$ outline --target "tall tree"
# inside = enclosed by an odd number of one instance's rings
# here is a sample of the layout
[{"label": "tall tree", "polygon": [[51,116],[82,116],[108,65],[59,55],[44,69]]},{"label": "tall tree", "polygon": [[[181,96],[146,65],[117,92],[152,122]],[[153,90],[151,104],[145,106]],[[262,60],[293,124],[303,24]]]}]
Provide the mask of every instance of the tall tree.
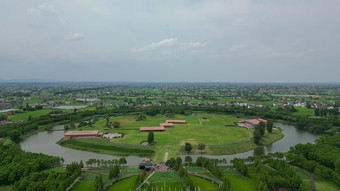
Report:
[{"label": "tall tree", "polygon": [[201,152],[202,155],[202,152],[205,148],[205,144],[201,143],[198,145],[198,148]]},{"label": "tall tree", "polygon": [[185,150],[188,152],[190,152],[192,149],[193,148],[191,143],[186,142],[185,145]]},{"label": "tall tree", "polygon": [[266,125],[267,125],[267,129],[268,133],[271,133],[273,129],[273,122],[272,121],[268,121]]},{"label": "tall tree", "polygon": [[154,133],[152,130],[150,133],[149,131],[148,138],[148,142],[150,145],[153,141],[154,143]]},{"label": "tall tree", "polygon": [[98,174],[95,179],[94,184],[94,191],[102,191],[103,187],[103,182],[102,175],[100,174]]}]

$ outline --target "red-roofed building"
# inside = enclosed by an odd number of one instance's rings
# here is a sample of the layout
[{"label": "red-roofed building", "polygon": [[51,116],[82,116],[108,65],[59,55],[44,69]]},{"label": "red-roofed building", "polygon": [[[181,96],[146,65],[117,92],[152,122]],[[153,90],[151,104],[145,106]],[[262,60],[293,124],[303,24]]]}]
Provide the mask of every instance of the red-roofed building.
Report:
[{"label": "red-roofed building", "polygon": [[166,120],[166,123],[181,124],[186,124],[186,120]]},{"label": "red-roofed building", "polygon": [[99,137],[100,135],[99,131],[98,130],[95,130],[91,131],[67,131],[64,135],[64,139],[70,139],[82,137]]},{"label": "red-roofed building", "polygon": [[264,122],[266,124],[267,122],[268,121],[260,118],[258,119],[253,119],[241,121],[238,122],[238,125],[242,127],[247,127],[245,128],[251,129],[255,127],[255,126],[261,122]]},{"label": "red-roofed building", "polygon": [[162,127],[140,127],[140,132],[153,131],[165,131],[165,130],[164,126],[160,126]]},{"label": "red-roofed building", "polygon": [[160,126],[167,127],[173,127],[173,123],[160,123]]}]

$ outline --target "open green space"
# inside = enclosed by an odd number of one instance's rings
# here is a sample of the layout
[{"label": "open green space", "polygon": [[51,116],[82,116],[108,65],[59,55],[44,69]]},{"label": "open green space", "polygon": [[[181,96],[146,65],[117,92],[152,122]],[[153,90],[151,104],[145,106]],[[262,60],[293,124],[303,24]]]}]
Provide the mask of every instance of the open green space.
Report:
[{"label": "open green space", "polygon": [[136,184],[137,176],[133,176],[133,177],[128,178],[118,182],[112,185],[108,190],[109,191],[122,191],[126,190],[128,191],[137,189],[136,188]]},{"label": "open green space", "polygon": [[219,190],[218,185],[211,182],[195,176],[190,175],[190,177],[193,182],[195,186],[196,190],[202,190],[217,191]]},{"label": "open green space", "polygon": [[[15,121],[27,121],[30,115],[34,118],[40,117],[40,116],[49,114],[51,112],[55,110],[49,109],[41,109],[43,110],[27,111],[23,113],[18,113],[14,115],[10,115],[8,116],[8,120]],[[72,110],[63,110],[62,112],[70,113],[74,111]]]},{"label": "open green space", "polygon": [[72,187],[71,191],[78,191],[93,190],[94,188],[94,183],[95,182],[91,181],[82,182],[84,181],[79,181]]},{"label": "open green space", "polygon": [[[101,153],[121,155],[154,155],[154,161],[162,161],[164,158],[165,150],[164,146],[172,146],[169,150],[169,157],[175,157],[180,154],[188,154],[184,149],[185,142],[189,142],[194,146],[190,154],[201,154],[197,147],[200,142],[206,145],[203,154],[233,154],[250,150],[259,147],[253,141],[252,136],[253,130],[239,127],[234,124],[239,121],[244,119],[229,115],[207,114],[200,114],[191,116],[177,115],[173,119],[180,120],[186,120],[187,124],[176,124],[171,128],[167,128],[162,132],[154,132],[155,139],[153,146],[141,146],[140,143],[147,140],[148,132],[140,132],[139,128],[143,126],[149,127],[152,126],[159,126],[160,123],[164,123],[168,119],[165,115],[147,116],[147,120],[141,121],[136,121],[134,115],[111,117],[110,121],[116,121],[120,122],[120,127],[115,129],[110,129],[106,128],[106,119],[102,119],[96,122],[92,127],[88,126],[79,128],[79,130],[99,130],[104,133],[109,132],[116,132],[125,134],[122,138],[109,139],[99,138],[86,138],[61,141],[60,144],[71,148],[79,149]],[[266,132],[260,142],[264,145],[269,144],[284,137],[280,130],[275,130],[270,134]]]},{"label": "open green space", "polygon": [[167,182],[178,181],[179,179],[179,177],[171,171],[165,171],[163,172],[159,171],[161,172],[156,172],[150,179],[149,181],[152,182]]},{"label": "open green space", "polygon": [[151,183],[151,187],[152,186],[154,191],[158,190],[159,191],[178,191],[185,190],[182,183],[177,181],[173,182],[155,182]]},{"label": "open green space", "polygon": [[314,180],[315,186],[318,191],[339,191],[340,189],[340,187],[329,181],[319,179],[315,179],[317,180]]},{"label": "open green space", "polygon": [[125,168],[119,173],[124,174],[134,174],[139,173],[142,171],[140,169],[136,168]]},{"label": "open green space", "polygon": [[247,178],[246,179],[238,175],[225,175],[225,177],[229,179],[231,183],[231,187],[233,191],[256,191],[258,190],[258,186],[256,180],[256,176],[254,175],[252,175]]},{"label": "open green space", "polygon": [[[97,175],[98,175],[97,173],[87,172],[83,172],[81,175],[82,179],[80,180],[85,181],[94,181]],[[102,175],[103,181],[105,181],[109,180],[109,177],[104,175]]]},{"label": "open green space", "polygon": [[194,166],[187,166],[189,167],[185,167],[185,169],[190,171],[191,172],[196,172],[200,173],[207,172],[207,170],[202,167]]}]

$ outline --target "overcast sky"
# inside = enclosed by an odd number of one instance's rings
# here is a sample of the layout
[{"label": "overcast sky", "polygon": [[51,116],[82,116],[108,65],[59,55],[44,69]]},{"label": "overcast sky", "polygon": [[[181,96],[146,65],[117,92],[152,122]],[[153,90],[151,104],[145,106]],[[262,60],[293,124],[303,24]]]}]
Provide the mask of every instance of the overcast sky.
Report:
[{"label": "overcast sky", "polygon": [[58,0],[53,1],[13,0],[0,0],[0,79],[38,78],[42,79],[76,81],[110,81],[175,82],[183,81],[192,82],[340,82],[340,0],[334,0],[212,0],[126,0],[122,1],[106,0]]}]

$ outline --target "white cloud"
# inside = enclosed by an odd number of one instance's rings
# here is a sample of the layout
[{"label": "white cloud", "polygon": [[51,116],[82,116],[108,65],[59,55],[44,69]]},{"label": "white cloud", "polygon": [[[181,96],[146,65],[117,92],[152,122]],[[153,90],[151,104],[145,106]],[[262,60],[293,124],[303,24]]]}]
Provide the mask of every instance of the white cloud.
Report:
[{"label": "white cloud", "polygon": [[[184,48],[201,48],[206,46],[205,44],[198,42],[178,42],[180,41],[176,38],[168,38],[170,39],[165,39],[161,41],[157,42],[154,42],[149,45],[145,46],[142,48],[136,48],[132,49],[132,52],[136,53],[141,52],[143,52],[157,49],[167,47]],[[166,52],[167,54],[172,51],[163,51]]]},{"label": "white cloud", "polygon": [[47,12],[57,13],[57,12],[53,6],[49,4],[44,3],[46,4],[42,4],[38,7],[40,10],[49,11]]},{"label": "white cloud", "polygon": [[29,8],[31,9],[27,9],[27,13],[31,15],[36,17],[40,17],[41,15],[41,11],[37,9],[33,8]]},{"label": "white cloud", "polygon": [[241,44],[237,45],[234,45],[229,49],[234,52],[242,50],[248,46],[246,45]]},{"label": "white cloud", "polygon": [[75,33],[70,36],[69,36],[68,40],[72,41],[76,41],[81,40],[85,38],[85,34],[84,36],[82,33],[76,32],[78,33]]}]

